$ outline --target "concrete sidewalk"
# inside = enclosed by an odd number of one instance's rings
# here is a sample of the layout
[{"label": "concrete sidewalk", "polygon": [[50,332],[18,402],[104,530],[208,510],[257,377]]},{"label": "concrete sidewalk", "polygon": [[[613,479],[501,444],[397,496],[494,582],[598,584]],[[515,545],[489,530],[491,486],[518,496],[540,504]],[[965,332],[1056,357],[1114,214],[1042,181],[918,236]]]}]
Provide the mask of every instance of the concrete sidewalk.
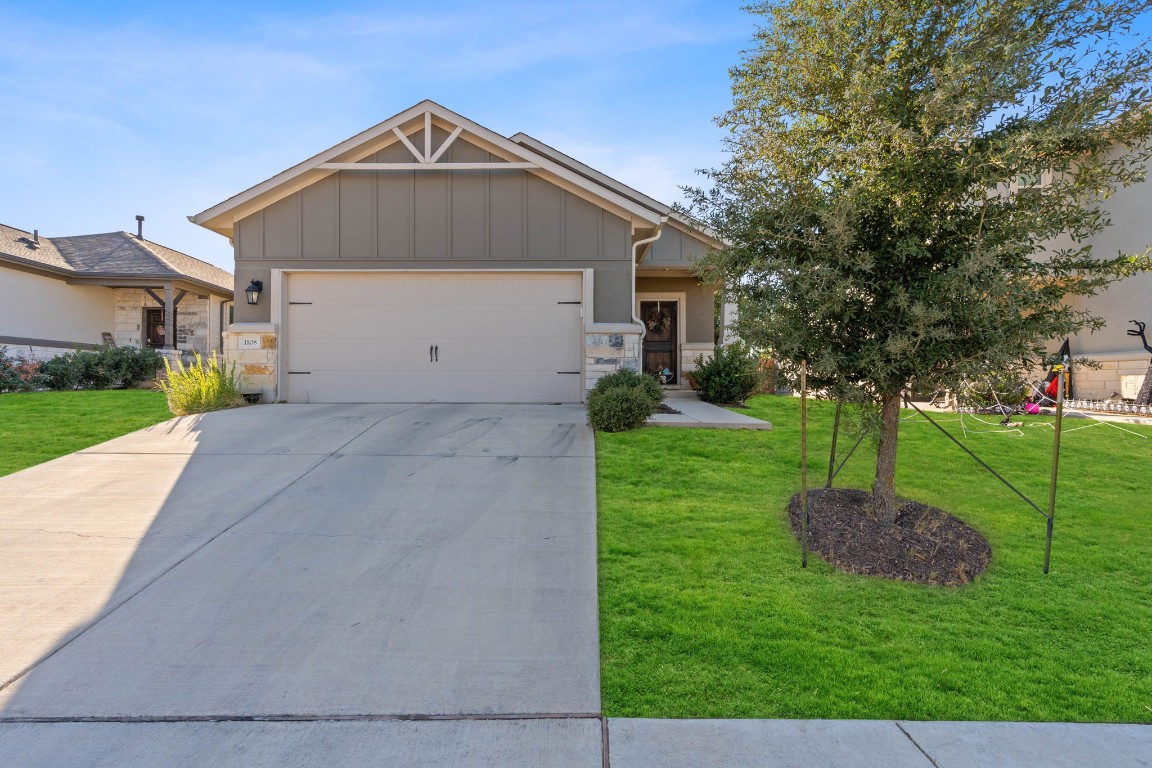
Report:
[{"label": "concrete sidewalk", "polygon": [[1152,765],[1152,726],[1097,724],[803,720],[668,720],[612,719],[609,728],[612,768],[700,768],[705,765],[728,768],[1146,768]]},{"label": "concrete sidewalk", "polygon": [[16,768],[128,768],[200,766],[219,768],[398,765],[413,768],[452,766],[456,768],[904,768],[1146,768],[1152,764],[1152,726],[1095,724],[776,720],[658,720],[543,717],[531,719],[456,719],[434,720],[368,719],[315,719],[299,721],[46,722],[0,724],[0,753],[4,765]]},{"label": "concrete sidewalk", "polygon": [[701,401],[692,390],[667,390],[665,402],[668,407],[681,412],[677,414],[656,413],[647,420],[646,424],[652,426],[700,428],[768,430],[772,428],[771,423]]}]

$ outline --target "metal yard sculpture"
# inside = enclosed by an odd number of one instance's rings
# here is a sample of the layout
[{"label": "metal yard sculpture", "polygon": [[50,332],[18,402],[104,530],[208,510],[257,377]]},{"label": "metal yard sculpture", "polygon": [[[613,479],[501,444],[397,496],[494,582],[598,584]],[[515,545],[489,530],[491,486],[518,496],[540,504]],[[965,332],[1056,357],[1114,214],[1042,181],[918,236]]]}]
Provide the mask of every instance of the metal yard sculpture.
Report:
[{"label": "metal yard sculpture", "polygon": [[[1150,360],[1149,366],[1135,401],[1135,405],[1148,405],[1152,404],[1152,360]],[[1146,324],[1132,319],[1130,323],[1134,324],[1136,328],[1127,330],[1127,335],[1139,337],[1146,351],[1152,354],[1152,345],[1150,345],[1145,335]]]}]

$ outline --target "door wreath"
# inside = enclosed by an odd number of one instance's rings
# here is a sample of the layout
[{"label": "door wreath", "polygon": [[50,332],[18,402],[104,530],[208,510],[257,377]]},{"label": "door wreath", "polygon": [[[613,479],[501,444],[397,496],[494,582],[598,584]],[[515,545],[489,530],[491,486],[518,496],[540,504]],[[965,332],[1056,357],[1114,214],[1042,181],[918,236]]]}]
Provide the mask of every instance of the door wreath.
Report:
[{"label": "door wreath", "polygon": [[645,323],[648,330],[656,333],[660,333],[667,329],[670,323],[670,318],[668,314],[661,309],[659,303],[657,303],[657,308],[649,312],[646,318]]}]

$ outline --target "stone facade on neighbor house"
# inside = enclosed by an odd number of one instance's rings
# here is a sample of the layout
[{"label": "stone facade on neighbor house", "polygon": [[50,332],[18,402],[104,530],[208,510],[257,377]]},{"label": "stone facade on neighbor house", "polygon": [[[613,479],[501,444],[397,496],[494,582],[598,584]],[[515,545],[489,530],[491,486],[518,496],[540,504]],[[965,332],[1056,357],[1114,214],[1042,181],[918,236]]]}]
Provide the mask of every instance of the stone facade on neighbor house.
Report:
[{"label": "stone facade on neighbor house", "polygon": [[231,274],[210,264],[127,232],[51,238],[0,224],[0,345],[9,347],[13,353],[44,359],[77,349],[94,350],[108,345],[107,333],[115,345],[140,348],[147,345],[145,310],[164,306],[147,291],[162,297],[169,291],[176,305],[176,348],[162,350],[171,358],[198,352],[206,355],[220,350],[222,318],[232,300],[233,280]]},{"label": "stone facade on neighbor house", "polygon": [[1093,359],[1099,364],[1099,368],[1091,368],[1073,363],[1072,369],[1073,397],[1094,400],[1117,399],[1135,399],[1146,374],[1149,370],[1149,356],[1146,352],[1140,359],[1125,354],[1117,356],[1104,354],[1096,355]]},{"label": "stone facade on neighbor house", "polygon": [[[198,353],[205,357],[221,349],[221,321],[222,311],[226,311],[226,300],[218,296],[186,294],[176,308],[177,349],[182,352]],[[130,288],[116,288],[114,292],[115,317],[113,334],[117,346],[144,347],[145,308],[162,308],[162,304],[142,289]]]}]

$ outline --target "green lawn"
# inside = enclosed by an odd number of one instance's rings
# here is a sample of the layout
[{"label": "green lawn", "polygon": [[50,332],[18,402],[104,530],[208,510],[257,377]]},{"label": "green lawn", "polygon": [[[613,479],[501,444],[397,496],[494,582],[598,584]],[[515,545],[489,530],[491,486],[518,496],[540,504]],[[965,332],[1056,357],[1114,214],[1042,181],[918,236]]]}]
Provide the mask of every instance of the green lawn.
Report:
[{"label": "green lawn", "polygon": [[[800,568],[800,548],[785,520],[785,501],[799,489],[799,401],[769,395],[752,400],[750,413],[774,422],[773,432],[648,428],[620,434],[597,434],[603,710],[612,717],[729,717],[1152,722],[1152,487],[1148,482],[1152,442],[1103,426],[1065,432],[1051,574],[1043,575],[1044,520],[912,411],[901,429],[898,493],[954,512],[988,537],[994,552],[989,570],[968,587],[929,587],[842,574],[813,557],[807,569]],[[973,433],[964,443],[1045,507],[1052,429],[1026,428],[1023,437]],[[825,478],[832,406],[815,403],[810,411],[809,476],[815,485]],[[836,484],[869,488],[874,451],[866,440]],[[959,437],[956,415],[938,414]],[[1066,430],[1086,423],[1067,420]]]},{"label": "green lawn", "polygon": [[167,408],[165,395],[159,391],[132,390],[19,393],[0,394],[0,476],[8,474],[154,424],[172,417]]}]

